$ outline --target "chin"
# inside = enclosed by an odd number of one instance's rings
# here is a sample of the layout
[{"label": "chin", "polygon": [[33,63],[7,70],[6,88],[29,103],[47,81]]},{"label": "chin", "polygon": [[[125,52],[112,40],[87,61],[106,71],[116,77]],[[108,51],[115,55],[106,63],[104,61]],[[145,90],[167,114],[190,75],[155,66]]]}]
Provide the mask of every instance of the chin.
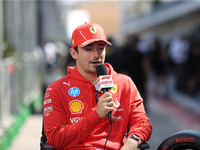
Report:
[{"label": "chin", "polygon": [[96,67],[92,68],[90,68],[89,71],[91,73],[96,73]]}]

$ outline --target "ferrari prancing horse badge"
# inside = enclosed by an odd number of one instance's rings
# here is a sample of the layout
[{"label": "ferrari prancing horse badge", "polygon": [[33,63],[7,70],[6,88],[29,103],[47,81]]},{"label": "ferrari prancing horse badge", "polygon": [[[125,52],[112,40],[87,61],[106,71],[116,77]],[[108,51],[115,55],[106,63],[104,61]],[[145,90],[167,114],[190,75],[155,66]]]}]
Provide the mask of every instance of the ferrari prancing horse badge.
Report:
[{"label": "ferrari prancing horse badge", "polygon": [[96,28],[93,26],[92,25],[89,29],[92,34],[96,34]]}]

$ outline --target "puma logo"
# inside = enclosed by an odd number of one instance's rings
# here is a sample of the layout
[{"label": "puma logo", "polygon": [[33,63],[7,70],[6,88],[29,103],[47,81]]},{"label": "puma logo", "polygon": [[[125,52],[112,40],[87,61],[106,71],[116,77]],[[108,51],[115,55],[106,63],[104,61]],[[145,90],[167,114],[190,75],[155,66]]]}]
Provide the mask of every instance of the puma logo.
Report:
[{"label": "puma logo", "polygon": [[69,86],[70,86],[70,81],[69,83],[63,82],[63,84],[65,84]]}]

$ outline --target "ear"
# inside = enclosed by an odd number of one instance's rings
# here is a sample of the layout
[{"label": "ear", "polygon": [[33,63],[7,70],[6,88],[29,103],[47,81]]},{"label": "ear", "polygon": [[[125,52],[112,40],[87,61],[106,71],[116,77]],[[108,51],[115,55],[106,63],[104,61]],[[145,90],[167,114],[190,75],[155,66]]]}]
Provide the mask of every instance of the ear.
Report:
[{"label": "ear", "polygon": [[77,52],[74,48],[70,48],[70,53],[72,57],[72,58],[76,60],[78,58],[77,53]]}]

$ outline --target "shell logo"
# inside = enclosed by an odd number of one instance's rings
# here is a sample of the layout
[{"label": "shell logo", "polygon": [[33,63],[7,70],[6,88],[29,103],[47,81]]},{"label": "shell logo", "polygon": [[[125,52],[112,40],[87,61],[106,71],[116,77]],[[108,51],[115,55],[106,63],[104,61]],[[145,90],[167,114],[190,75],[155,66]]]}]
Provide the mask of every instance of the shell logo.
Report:
[{"label": "shell logo", "polygon": [[69,103],[69,108],[72,114],[77,114],[82,113],[82,111],[84,107],[83,103],[81,101],[77,100],[74,100]]}]

